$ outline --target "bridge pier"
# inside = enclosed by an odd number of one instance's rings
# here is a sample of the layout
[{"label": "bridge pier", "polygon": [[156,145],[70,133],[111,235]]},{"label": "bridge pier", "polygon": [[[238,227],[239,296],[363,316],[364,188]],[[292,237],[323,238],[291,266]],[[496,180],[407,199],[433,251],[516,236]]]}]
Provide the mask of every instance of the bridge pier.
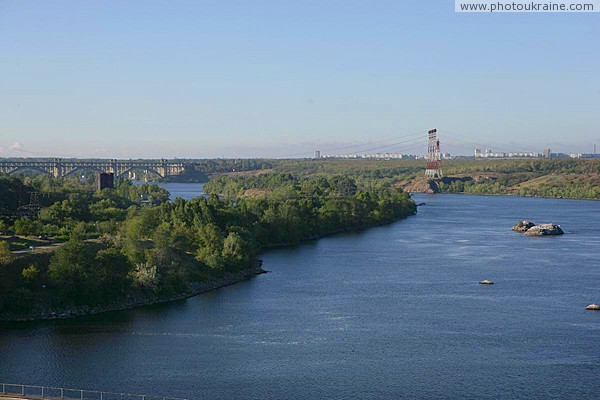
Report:
[{"label": "bridge pier", "polygon": [[51,174],[56,178],[58,177],[62,177],[63,175],[63,165],[61,161],[61,159],[54,159],[54,165],[53,165]]}]

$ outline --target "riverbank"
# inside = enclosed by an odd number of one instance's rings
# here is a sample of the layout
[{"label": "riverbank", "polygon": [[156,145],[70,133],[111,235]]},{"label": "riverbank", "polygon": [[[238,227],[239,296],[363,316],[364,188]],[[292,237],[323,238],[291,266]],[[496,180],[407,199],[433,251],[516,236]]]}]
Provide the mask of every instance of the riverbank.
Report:
[{"label": "riverbank", "polygon": [[[185,299],[250,279],[254,276],[269,272],[262,268],[262,262],[258,259],[258,264],[253,268],[235,273],[226,273],[223,277],[204,282],[191,282],[188,290],[178,294],[172,295],[143,294],[129,295],[125,298],[109,304],[94,306],[85,305],[79,306],[71,306],[58,309],[50,308],[42,308],[24,313],[6,312],[0,313],[0,322],[28,322],[48,320],[66,319],[94,315],[109,312],[127,310],[152,305],[167,303]],[[341,233],[360,231],[396,222],[400,219],[392,219],[375,224],[371,224],[355,229],[341,229],[329,232],[325,234],[306,238],[297,243],[285,243],[273,244],[261,250],[264,251],[276,248],[292,246]],[[402,219],[415,214],[416,213],[400,218]]]},{"label": "riverbank", "polygon": [[[399,182],[398,186],[408,193],[439,194],[459,194],[479,196],[503,196],[557,199],[588,200],[595,201],[599,201],[600,197],[596,194],[585,195],[586,192],[580,193],[575,193],[567,191],[550,194],[546,191],[526,190],[519,190],[519,185],[507,187],[489,186],[490,182],[482,182],[472,177],[445,177],[441,179],[434,179],[422,178]],[[471,189],[467,191],[465,189],[469,184]]]},{"label": "riverbank", "polygon": [[[8,257],[1,271],[0,320],[25,321],[76,317],[177,300],[248,278],[248,267],[254,266],[259,251],[285,245],[292,245],[337,233],[360,230],[395,221],[415,213],[417,208],[407,194],[396,188],[372,188],[365,192],[358,190],[355,182],[350,178],[332,177],[316,181],[299,179],[288,175],[276,175],[239,179],[221,178],[208,193],[217,193],[223,183],[231,193],[242,193],[238,202],[215,196],[161,203],[153,207],[137,207],[125,214],[123,209],[111,221],[122,226],[105,232],[104,241],[90,244],[76,235],[53,254],[37,260],[34,253]],[[244,197],[242,188],[246,186],[262,190],[266,187],[284,191],[285,203],[277,198],[284,192],[258,199]],[[182,190],[194,197],[203,188],[182,186]],[[224,274],[228,270],[237,271],[246,270],[240,274]],[[96,204],[96,198],[89,198],[89,207]],[[153,294],[157,292],[173,294],[168,296]],[[137,187],[129,185],[123,189],[133,190]],[[190,283],[202,279],[204,284]],[[80,221],[92,227],[91,221]]]},{"label": "riverbank", "polygon": [[559,197],[542,196],[534,195],[528,195],[524,196],[522,195],[509,193],[495,194],[481,194],[477,193],[455,192],[437,192],[433,193],[421,192],[410,192],[411,196],[414,194],[423,194],[446,195],[460,195],[467,196],[490,197],[514,197],[527,199],[528,198],[539,199],[562,200],[573,200],[582,201],[599,202],[600,199],[592,198]]},{"label": "riverbank", "polygon": [[223,277],[214,279],[206,282],[192,282],[187,290],[181,293],[173,295],[160,295],[154,294],[134,295],[130,295],[123,299],[110,304],[99,306],[73,306],[60,309],[43,309],[30,311],[26,314],[8,313],[0,313],[0,322],[26,322],[48,320],[65,319],[99,314],[109,312],[126,310],[146,306],[167,303],[188,298],[247,280],[255,276],[268,272],[260,266],[235,273],[226,273]]}]

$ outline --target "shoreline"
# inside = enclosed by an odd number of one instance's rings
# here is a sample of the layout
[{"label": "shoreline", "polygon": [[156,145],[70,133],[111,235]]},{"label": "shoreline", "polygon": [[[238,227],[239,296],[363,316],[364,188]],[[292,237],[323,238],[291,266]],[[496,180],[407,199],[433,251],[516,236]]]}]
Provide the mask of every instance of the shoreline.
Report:
[{"label": "shoreline", "polygon": [[588,198],[559,197],[535,196],[523,196],[516,194],[511,194],[507,193],[503,194],[480,194],[476,193],[454,192],[436,192],[432,193],[420,192],[409,192],[410,195],[415,194],[438,195],[459,195],[480,196],[485,197],[489,196],[498,197],[512,197],[529,198],[548,199],[565,200],[588,201],[596,202],[600,201],[600,199]]},{"label": "shoreline", "polygon": [[[185,299],[248,280],[255,276],[270,272],[262,268],[262,261],[258,259],[258,265],[236,273],[225,273],[223,277],[203,282],[191,282],[187,291],[172,295],[163,295],[147,294],[135,296],[130,295],[114,303],[100,306],[75,306],[58,309],[47,309],[30,312],[26,314],[8,313],[0,313],[0,323],[13,323],[55,320],[75,318],[116,311],[122,311],[151,305],[162,304]],[[415,212],[396,219],[368,225],[361,228],[347,229],[341,229],[313,237],[303,239],[296,243],[283,243],[271,245],[261,250],[261,252],[283,247],[299,245],[303,243],[342,233],[357,232],[393,223],[417,214],[416,207]]]},{"label": "shoreline", "polygon": [[12,313],[0,314],[0,322],[6,323],[15,322],[29,322],[67,319],[94,315],[116,311],[122,311],[147,306],[168,303],[193,297],[208,292],[248,280],[255,276],[270,272],[258,267],[252,268],[235,273],[227,273],[223,277],[205,282],[192,282],[187,290],[178,294],[172,295],[156,295],[148,294],[134,297],[130,296],[116,303],[94,307],[90,306],[75,306],[62,309],[44,310],[30,313],[26,315],[19,315]]}]

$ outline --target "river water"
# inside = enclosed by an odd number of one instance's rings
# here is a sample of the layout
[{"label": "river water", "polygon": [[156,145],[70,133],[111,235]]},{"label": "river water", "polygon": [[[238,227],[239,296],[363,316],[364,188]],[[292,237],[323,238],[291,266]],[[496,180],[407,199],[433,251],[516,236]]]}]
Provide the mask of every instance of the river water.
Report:
[{"label": "river water", "polygon": [[[195,197],[202,196],[204,195],[203,188],[203,183],[165,183],[160,182],[155,183],[160,187],[165,189],[169,191],[171,200],[175,199],[176,197],[180,197],[186,200],[189,200]],[[141,185],[147,183],[142,181],[134,181],[133,184],[136,185]]]},{"label": "river water", "polygon": [[[342,234],[294,247],[277,249],[263,253],[264,267],[272,272],[242,283],[176,303],[71,320],[0,326],[0,381],[156,394],[202,399],[423,399],[434,398],[455,399],[536,398],[581,399],[597,398],[600,387],[600,312],[584,311],[585,306],[600,299],[600,202],[554,199],[452,195],[415,195],[416,201],[426,203],[414,217],[358,233]],[[520,218],[561,224],[566,234],[559,237],[526,237],[509,229]],[[487,287],[477,283],[486,278],[496,283]]]}]

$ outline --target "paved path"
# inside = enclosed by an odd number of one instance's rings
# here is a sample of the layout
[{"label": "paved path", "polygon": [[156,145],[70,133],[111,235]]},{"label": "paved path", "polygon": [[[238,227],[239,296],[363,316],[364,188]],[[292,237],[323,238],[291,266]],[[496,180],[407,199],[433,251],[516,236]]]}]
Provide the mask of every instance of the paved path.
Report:
[{"label": "paved path", "polygon": [[55,243],[47,245],[39,246],[34,246],[34,250],[29,249],[29,248],[21,250],[17,250],[11,252],[14,254],[22,254],[34,252],[38,252],[38,251],[42,252],[46,250],[53,250],[63,244],[62,242],[60,243]]}]

